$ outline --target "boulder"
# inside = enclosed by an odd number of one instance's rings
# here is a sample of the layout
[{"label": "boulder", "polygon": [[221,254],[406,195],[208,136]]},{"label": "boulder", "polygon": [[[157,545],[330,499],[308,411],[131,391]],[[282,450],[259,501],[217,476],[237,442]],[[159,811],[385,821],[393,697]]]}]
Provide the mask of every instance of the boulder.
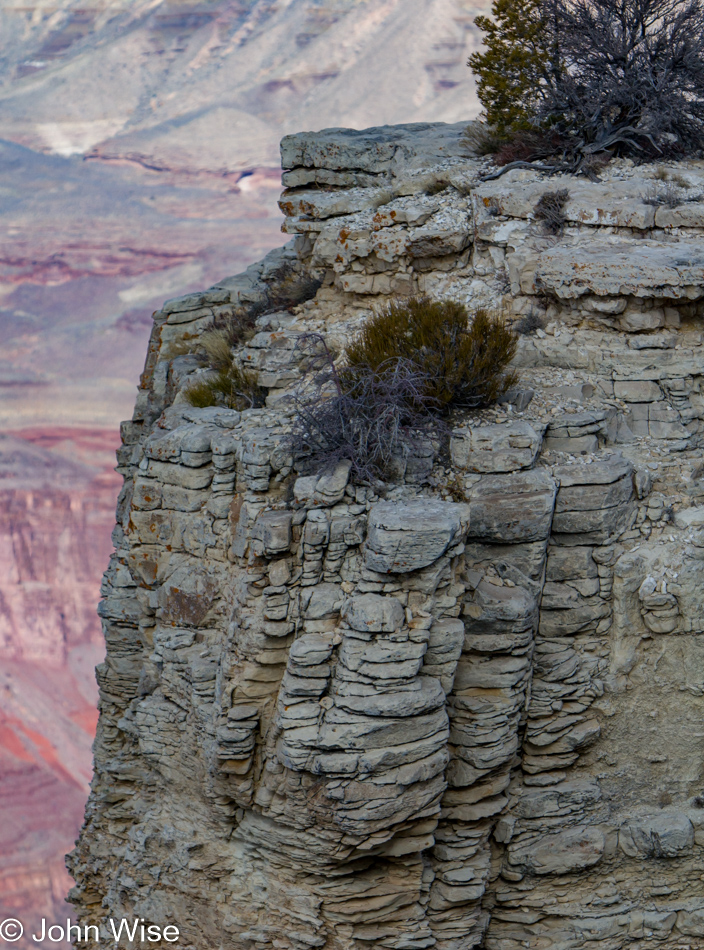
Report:
[{"label": "boulder", "polygon": [[631,819],[620,826],[618,839],[621,850],[630,857],[676,857],[691,850],[694,842],[694,831],[691,821],[683,813],[670,813]]},{"label": "boulder", "polygon": [[343,609],[343,617],[352,629],[362,632],[394,632],[402,627],[405,621],[405,612],[399,600],[393,597],[384,597],[376,594],[368,593],[351,597]]},{"label": "boulder", "polygon": [[380,502],[374,505],[369,514],[367,539],[364,551],[364,563],[370,569],[379,573],[408,573],[429,566],[439,558],[451,547],[464,539],[469,524],[469,509],[468,505],[423,498],[404,502]]},{"label": "boulder", "polygon": [[473,488],[470,501],[471,513],[469,536],[472,540],[492,541],[497,543],[516,542],[527,542],[546,539],[550,531],[557,487],[555,482],[547,471],[539,469],[515,474],[492,475],[483,477]]},{"label": "boulder", "polygon": [[263,511],[257,518],[252,528],[252,535],[253,549],[257,555],[271,557],[289,550],[291,539],[291,528],[293,516],[291,512],[282,510]]},{"label": "boulder", "polygon": [[452,434],[450,450],[453,465],[458,468],[475,472],[490,473],[505,473],[531,467],[536,460],[542,441],[542,433],[537,432],[528,422],[517,421],[506,424],[456,428]]},{"label": "boulder", "polygon": [[508,845],[508,863],[513,866],[520,866],[537,875],[556,874],[564,874],[593,866],[601,860],[605,849],[605,837],[600,829],[587,826],[577,826],[555,834],[551,834]]}]

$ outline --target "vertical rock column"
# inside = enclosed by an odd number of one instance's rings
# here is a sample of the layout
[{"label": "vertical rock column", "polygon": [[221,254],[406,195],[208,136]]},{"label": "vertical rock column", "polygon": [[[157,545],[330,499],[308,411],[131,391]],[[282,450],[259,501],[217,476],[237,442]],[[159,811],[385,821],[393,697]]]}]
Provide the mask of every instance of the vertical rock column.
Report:
[{"label": "vertical rock column", "polygon": [[[559,482],[535,647],[532,686],[522,752],[522,770],[510,789],[510,808],[496,836],[507,845],[495,894],[497,900],[485,946],[491,950],[507,950],[516,946],[512,937],[516,922],[521,919],[535,937],[548,941],[545,946],[566,947],[559,906],[550,894],[551,880],[593,867],[602,860],[606,844],[603,824],[606,814],[598,781],[576,769],[581,752],[589,748],[600,736],[599,719],[590,713],[590,707],[601,694],[609,656],[608,632],[612,623],[612,585],[613,539],[627,529],[635,514],[632,466],[622,459],[558,466],[553,473]],[[579,929],[579,918],[584,916],[584,934],[588,934],[591,894],[575,890],[571,927]]]},{"label": "vertical rock column", "polygon": [[435,877],[430,891],[429,918],[438,947],[450,950],[480,946],[490,916],[482,901],[490,873],[491,855],[490,836],[508,802],[506,794],[516,764],[530,681],[534,638],[538,621],[538,599],[555,497],[555,484],[546,471],[531,472],[484,476],[474,487],[465,579],[468,588],[463,605],[462,650],[448,702],[451,725],[450,740],[451,760],[447,770],[448,789],[445,793],[431,861]]}]

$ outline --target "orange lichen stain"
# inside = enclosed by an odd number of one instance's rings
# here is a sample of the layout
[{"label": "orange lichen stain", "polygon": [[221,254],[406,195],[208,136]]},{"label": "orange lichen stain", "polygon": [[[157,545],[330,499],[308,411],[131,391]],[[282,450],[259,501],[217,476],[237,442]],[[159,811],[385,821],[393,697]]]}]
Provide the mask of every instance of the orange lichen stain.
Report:
[{"label": "orange lichen stain", "polygon": [[347,229],[344,228],[340,230],[338,239],[340,243],[344,243],[349,237],[351,232]]},{"label": "orange lichen stain", "polygon": [[344,259],[341,254],[338,254],[335,259],[335,262],[339,263],[343,263],[344,261]]},{"label": "orange lichen stain", "polygon": [[395,219],[397,215],[397,213],[395,210],[391,210],[389,213],[390,217],[393,219]]}]

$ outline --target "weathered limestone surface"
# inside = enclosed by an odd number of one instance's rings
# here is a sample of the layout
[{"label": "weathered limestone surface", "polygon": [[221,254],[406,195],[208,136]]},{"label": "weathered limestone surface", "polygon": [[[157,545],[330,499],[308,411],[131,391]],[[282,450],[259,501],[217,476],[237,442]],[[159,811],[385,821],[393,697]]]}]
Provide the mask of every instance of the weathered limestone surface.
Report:
[{"label": "weathered limestone surface", "polygon": [[[362,131],[336,130],[290,136],[282,142],[285,226],[294,241],[245,272],[199,294],[170,301],[157,314],[133,420],[124,423],[118,468],[125,478],[101,607],[108,657],[98,670],[101,697],[93,789],[81,838],[70,862],[77,884],[72,896],[83,923],[99,923],[106,949],[114,944],[104,921],[125,916],[180,926],[182,948],[362,950],[369,947],[507,950],[699,950],[704,939],[704,539],[702,256],[704,172],[698,163],[680,164],[682,202],[674,208],[651,201],[660,186],[652,168],[614,161],[596,183],[519,171],[482,183],[483,163],[465,157],[460,126],[413,125]],[[517,385],[499,406],[457,419],[446,455],[420,442],[384,491],[350,484],[348,463],[305,478],[293,470],[285,439],[291,416],[286,396],[302,377],[296,340],[312,329],[341,349],[376,303],[418,291],[505,310],[520,331]],[[257,333],[238,354],[268,391],[266,408],[243,411],[190,408],[182,390],[201,370],[182,347],[237,306],[257,310]],[[542,193],[568,188],[563,234],[547,235],[533,212]],[[290,311],[277,309],[280,285],[321,283],[314,298]]]}]

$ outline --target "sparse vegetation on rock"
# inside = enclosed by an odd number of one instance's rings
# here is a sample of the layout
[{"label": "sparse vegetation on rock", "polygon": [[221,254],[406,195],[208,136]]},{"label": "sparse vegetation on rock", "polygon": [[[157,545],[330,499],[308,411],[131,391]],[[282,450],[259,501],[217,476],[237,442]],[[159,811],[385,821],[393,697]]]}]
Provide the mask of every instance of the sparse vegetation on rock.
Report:
[{"label": "sparse vegetation on rock", "polygon": [[231,341],[234,331],[241,326],[235,322],[231,322],[228,329],[207,331],[198,340],[198,352],[208,367],[208,372],[192,382],[185,392],[186,397],[192,406],[199,408],[219,405],[240,410],[264,405],[265,392],[258,384],[255,374],[243,369],[236,360]]},{"label": "sparse vegetation on rock", "polygon": [[567,220],[564,211],[564,206],[569,198],[569,189],[558,189],[560,190],[546,192],[542,195],[536,204],[534,211],[535,218],[542,223],[543,229],[548,233],[556,236],[562,234]]},{"label": "sparse vegetation on rock", "polygon": [[322,336],[310,333],[298,344],[308,352],[307,383],[295,396],[294,426],[290,439],[294,459],[299,470],[305,472],[331,471],[337,463],[346,460],[352,462],[350,475],[356,483],[372,484],[386,477],[392,477],[394,468],[411,453],[415,440],[439,435],[442,427],[433,411],[436,401],[428,395],[428,375],[407,358],[388,359],[374,368],[367,365],[338,367]]},{"label": "sparse vegetation on rock", "polygon": [[297,397],[293,445],[294,456],[302,469],[321,470],[347,458],[353,465],[352,476],[367,483],[390,473],[397,459],[406,456],[417,438],[440,438],[445,427],[441,418],[453,409],[485,406],[494,403],[515,381],[515,375],[507,369],[516,349],[516,337],[499,318],[479,309],[471,321],[466,307],[456,302],[414,298],[404,302],[392,302],[370,319],[347,349],[344,362],[340,368],[318,334],[307,335],[301,345],[309,348],[308,385]]},{"label": "sparse vegetation on rock", "polygon": [[468,61],[477,78],[478,94],[495,134],[497,150],[511,146],[501,158],[513,165],[525,161],[547,160],[549,169],[583,170],[596,153],[611,152],[643,159],[694,154],[704,147],[704,6],[700,0],[523,0],[516,4],[495,0],[491,18],[478,17],[476,23],[485,32],[485,49]]},{"label": "sparse vegetation on rock", "polygon": [[436,301],[421,297],[402,302],[392,302],[365,325],[359,336],[347,350],[347,360],[352,370],[364,367],[377,371],[391,360],[406,359],[413,362],[426,380],[426,393],[440,413],[453,408],[466,408],[490,405],[514,383],[514,375],[506,370],[515,353],[516,340],[501,318],[479,309],[472,318],[464,305],[451,301]]}]

